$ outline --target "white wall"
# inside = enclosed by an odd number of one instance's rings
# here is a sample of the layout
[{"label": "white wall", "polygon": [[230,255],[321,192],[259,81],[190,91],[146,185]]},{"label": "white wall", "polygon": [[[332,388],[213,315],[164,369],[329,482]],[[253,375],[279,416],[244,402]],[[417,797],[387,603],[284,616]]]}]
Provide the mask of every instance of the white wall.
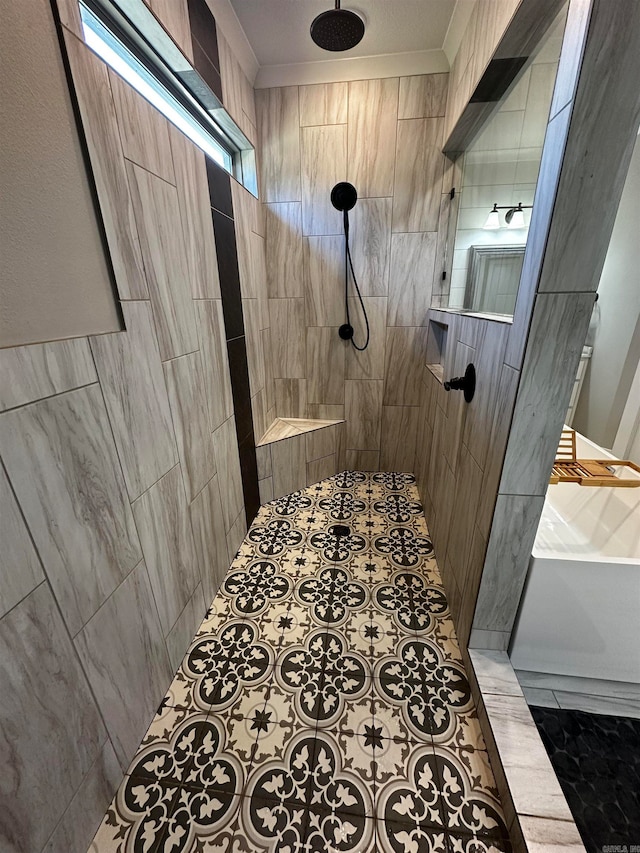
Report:
[{"label": "white wall", "polygon": [[640,218],[640,140],[636,142],[598,290],[600,297],[595,309],[593,321],[596,325],[592,355],[576,410],[573,425],[580,432],[604,447],[612,447],[640,356],[640,286],[640,242],[638,238]]},{"label": "white wall", "polygon": [[118,330],[120,322],[91,195],[50,5],[46,0],[16,3],[3,0],[0,53],[3,61],[2,95],[0,101],[1,200],[0,205],[0,254],[3,262],[0,278],[0,347],[68,338]]}]

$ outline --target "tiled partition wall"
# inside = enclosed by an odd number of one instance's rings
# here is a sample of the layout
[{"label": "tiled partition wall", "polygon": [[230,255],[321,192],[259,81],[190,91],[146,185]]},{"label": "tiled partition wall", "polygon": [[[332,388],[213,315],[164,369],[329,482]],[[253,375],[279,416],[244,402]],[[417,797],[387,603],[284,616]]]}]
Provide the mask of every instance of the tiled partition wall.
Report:
[{"label": "tiled partition wall", "polygon": [[[261,186],[266,223],[266,257],[276,414],[280,417],[345,419],[345,467],[363,470],[413,470],[418,423],[421,371],[425,358],[425,328],[435,280],[437,295],[441,284],[443,238],[449,211],[450,174],[442,153],[447,74],[267,89],[256,91],[262,163]],[[330,205],[330,191],[337,181],[352,181],[360,197],[350,216],[353,261],[371,326],[370,348],[361,354],[338,337],[338,327],[345,321],[343,216]],[[350,300],[356,343],[364,342],[364,324],[356,298]]]},{"label": "tiled partition wall", "polygon": [[[235,224],[228,176],[209,165],[202,154],[103,64],[82,42],[76,0],[60,0],[63,33],[124,317],[124,332],[0,350],[0,535],[0,672],[1,720],[0,849],[30,853],[84,852],[196,628],[246,530],[247,488],[256,471],[241,472],[239,448],[246,439],[255,460],[249,393],[260,394],[264,367],[253,346],[268,326],[265,293],[253,271],[264,267],[259,205],[245,190],[235,187]],[[253,139],[251,89],[221,37],[222,94],[236,120]],[[152,3],[187,55],[193,54],[186,2]],[[197,44],[212,60],[208,78],[215,87],[215,43]],[[52,14],[47,0],[37,0],[42,15]]]}]

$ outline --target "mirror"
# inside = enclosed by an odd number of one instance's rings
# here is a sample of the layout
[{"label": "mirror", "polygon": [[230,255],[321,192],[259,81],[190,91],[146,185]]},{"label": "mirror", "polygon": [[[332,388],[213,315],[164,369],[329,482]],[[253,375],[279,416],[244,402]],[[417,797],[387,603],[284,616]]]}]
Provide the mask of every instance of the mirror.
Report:
[{"label": "mirror", "polygon": [[513,315],[534,197],[564,31],[568,5],[565,4],[533,54],[524,66],[472,143],[461,156],[462,185],[458,188],[459,202],[452,257],[448,307],[472,312]]}]

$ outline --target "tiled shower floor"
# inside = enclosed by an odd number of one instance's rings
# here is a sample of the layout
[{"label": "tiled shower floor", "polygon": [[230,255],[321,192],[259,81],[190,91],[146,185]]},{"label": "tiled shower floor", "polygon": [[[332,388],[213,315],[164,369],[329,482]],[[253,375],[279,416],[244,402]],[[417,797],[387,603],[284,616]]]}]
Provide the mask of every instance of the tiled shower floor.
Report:
[{"label": "tiled shower floor", "polygon": [[[506,828],[413,477],[407,474],[367,474],[346,472],[262,507],[199,630],[90,848],[93,853],[252,853],[259,850],[304,853],[392,851],[396,853],[478,853],[509,850]],[[338,538],[329,531],[333,524],[349,525],[349,535]]]}]

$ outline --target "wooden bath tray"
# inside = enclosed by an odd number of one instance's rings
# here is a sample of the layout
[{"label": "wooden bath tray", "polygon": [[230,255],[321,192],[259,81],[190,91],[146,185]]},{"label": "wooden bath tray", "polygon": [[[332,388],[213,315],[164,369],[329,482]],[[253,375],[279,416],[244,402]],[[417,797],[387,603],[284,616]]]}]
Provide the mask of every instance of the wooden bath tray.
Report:
[{"label": "wooden bath tray", "polygon": [[566,429],[562,431],[556,459],[553,466],[549,484],[554,485],[560,483],[572,483],[584,486],[598,486],[630,488],[635,487],[640,487],[640,477],[617,477],[611,468],[620,467],[627,467],[640,474],[640,467],[631,461],[612,459],[596,460],[576,459],[576,448],[575,431]]}]

